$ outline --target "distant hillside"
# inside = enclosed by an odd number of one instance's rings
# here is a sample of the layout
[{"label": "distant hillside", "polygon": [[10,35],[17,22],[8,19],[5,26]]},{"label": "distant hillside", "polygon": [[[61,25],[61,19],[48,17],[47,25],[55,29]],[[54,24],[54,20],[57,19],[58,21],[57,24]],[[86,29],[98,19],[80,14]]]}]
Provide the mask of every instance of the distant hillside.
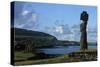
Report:
[{"label": "distant hillside", "polygon": [[[56,37],[53,36],[49,34],[41,32],[29,30],[17,28],[11,28],[11,31],[14,32],[14,36],[15,44],[14,44],[17,50],[19,50],[27,48],[29,47],[30,44],[30,47],[32,47],[31,50],[33,47],[37,48],[35,47],[40,47],[38,48],[43,47],[50,47],[54,46],[54,45],[57,41]],[[31,48],[29,48],[29,49],[30,49]],[[27,47],[27,46],[28,46],[28,47]]]},{"label": "distant hillside", "polygon": [[17,28],[11,28],[13,31],[14,29],[15,35],[26,36],[49,36],[54,37],[52,36],[49,34],[48,34],[41,32],[29,30]]}]

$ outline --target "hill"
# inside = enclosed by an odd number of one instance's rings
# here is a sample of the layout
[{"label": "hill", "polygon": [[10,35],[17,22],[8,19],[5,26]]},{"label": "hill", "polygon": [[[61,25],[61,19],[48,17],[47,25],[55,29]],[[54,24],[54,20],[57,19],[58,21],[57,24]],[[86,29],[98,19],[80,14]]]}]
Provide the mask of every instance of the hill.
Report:
[{"label": "hill", "polygon": [[[14,42],[15,50],[24,50],[28,49],[29,51],[32,50],[34,49],[32,48],[36,48],[47,47],[52,47],[57,41],[56,37],[53,36],[49,34],[41,32],[29,30],[17,28],[11,28],[11,32],[14,32],[14,39],[15,41]],[[13,36],[13,35],[12,34],[12,36]],[[30,50],[30,48],[31,48],[31,49]]]},{"label": "hill", "polygon": [[[23,29],[18,28],[12,28],[12,31],[14,29],[15,33],[15,35],[26,36],[50,36],[52,35],[48,34],[41,32],[29,30]],[[52,37],[53,37],[54,36],[52,36]]]}]

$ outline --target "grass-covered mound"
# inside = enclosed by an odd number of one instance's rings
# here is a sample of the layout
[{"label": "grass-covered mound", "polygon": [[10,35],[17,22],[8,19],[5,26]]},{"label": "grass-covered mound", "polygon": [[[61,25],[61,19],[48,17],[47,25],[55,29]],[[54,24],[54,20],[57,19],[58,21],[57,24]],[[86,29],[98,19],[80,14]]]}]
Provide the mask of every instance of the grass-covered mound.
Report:
[{"label": "grass-covered mound", "polygon": [[11,28],[11,31],[14,32],[14,41],[15,51],[20,51],[24,50],[29,51],[33,51],[31,50],[35,48],[48,47],[52,47],[57,41],[56,37],[53,36],[49,34],[41,32],[29,30],[17,28]]}]

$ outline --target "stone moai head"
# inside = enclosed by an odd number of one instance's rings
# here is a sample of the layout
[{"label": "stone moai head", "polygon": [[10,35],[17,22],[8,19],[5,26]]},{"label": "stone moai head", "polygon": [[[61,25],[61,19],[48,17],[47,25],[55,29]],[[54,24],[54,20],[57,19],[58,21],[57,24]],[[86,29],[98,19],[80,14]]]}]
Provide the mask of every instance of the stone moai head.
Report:
[{"label": "stone moai head", "polygon": [[86,11],[84,11],[81,13],[80,20],[84,21],[88,21],[88,15]]}]

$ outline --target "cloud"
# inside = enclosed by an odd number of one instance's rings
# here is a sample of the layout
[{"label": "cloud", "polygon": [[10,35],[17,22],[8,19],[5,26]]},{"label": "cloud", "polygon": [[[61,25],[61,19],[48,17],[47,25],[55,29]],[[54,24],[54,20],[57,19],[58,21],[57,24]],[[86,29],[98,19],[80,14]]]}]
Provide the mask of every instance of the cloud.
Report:
[{"label": "cloud", "polygon": [[25,3],[16,2],[15,6],[13,7],[15,8],[14,13],[14,22],[11,24],[14,24],[14,27],[25,29],[34,30],[36,28],[37,24],[37,12],[36,14],[35,10],[31,9],[28,9],[28,6],[32,6],[32,5]]},{"label": "cloud", "polygon": [[63,27],[62,26],[58,26],[56,27],[55,28],[55,32],[62,34],[64,33]]},{"label": "cloud", "polygon": [[56,26],[52,29],[57,33],[64,34],[71,34],[72,33],[69,26],[67,25],[54,25]]},{"label": "cloud", "polygon": [[28,10],[24,10],[22,13],[23,16],[27,15],[29,12]]},{"label": "cloud", "polygon": [[55,36],[56,37],[58,38],[56,39],[62,40],[66,40],[71,39],[72,32],[71,31],[69,26],[67,25],[56,25],[53,27],[45,27],[43,32],[45,32]]},{"label": "cloud", "polygon": [[93,28],[88,28],[87,31],[89,33],[97,33],[97,29],[96,26]]},{"label": "cloud", "polygon": [[15,26],[15,27],[19,28],[30,29],[34,29],[34,28],[36,24],[37,18],[37,14],[31,11],[26,10],[24,11],[25,10],[21,11],[20,15],[17,17],[15,17],[15,22],[14,20]]},{"label": "cloud", "polygon": [[77,33],[80,32],[80,24],[74,24],[71,28],[73,31],[73,33]]},{"label": "cloud", "polygon": [[[45,27],[43,32],[45,32],[55,36],[57,39],[62,40],[67,40],[76,41],[80,41],[80,25],[78,24],[73,25],[69,27],[67,24],[65,25],[56,25],[53,27]],[[97,29],[95,28],[88,28],[88,32],[87,35],[88,41],[96,42],[97,36]]]}]

